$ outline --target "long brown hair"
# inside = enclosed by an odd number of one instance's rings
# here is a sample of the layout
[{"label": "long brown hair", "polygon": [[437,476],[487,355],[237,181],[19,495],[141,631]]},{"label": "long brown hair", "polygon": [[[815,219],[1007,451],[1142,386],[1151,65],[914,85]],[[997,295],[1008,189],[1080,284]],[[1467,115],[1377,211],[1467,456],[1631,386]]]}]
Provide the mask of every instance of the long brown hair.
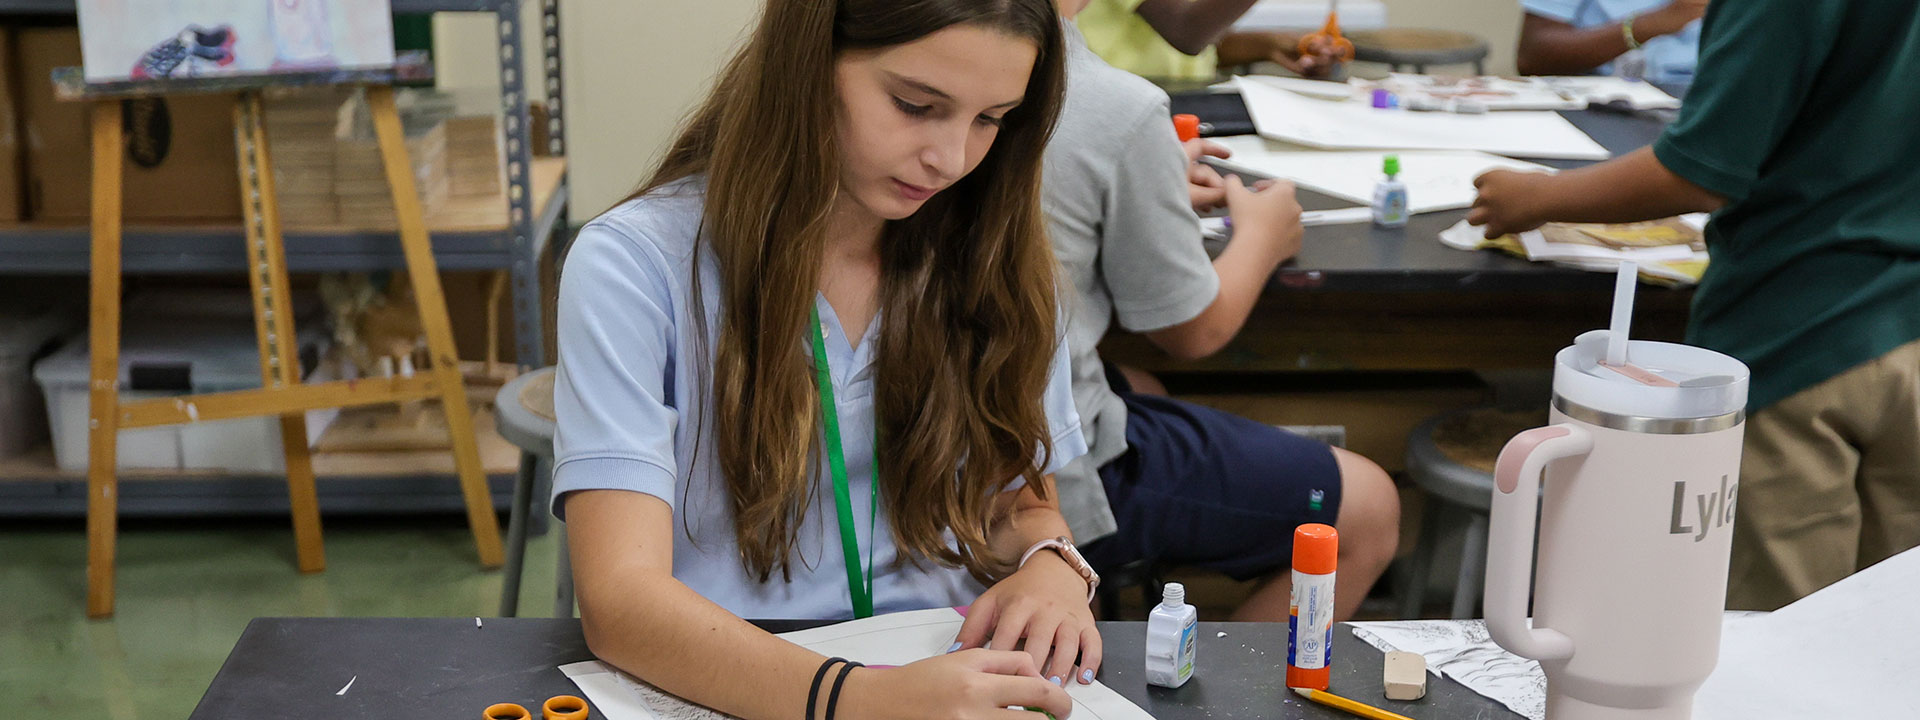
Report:
[{"label": "long brown hair", "polygon": [[811,366],[803,352],[826,243],[826,219],[839,191],[840,149],[836,146],[834,64],[840,52],[905,44],[952,25],[974,24],[1032,40],[1040,48],[1022,103],[1006,115],[995,142],[977,168],[904,219],[885,223],[881,240],[880,329],[875,392],[882,498],[902,559],[965,568],[984,583],[1010,569],[987,550],[996,523],[994,498],[1020,479],[1044,494],[1041,469],[1053,452],[1042,398],[1056,342],[1055,272],[1040,203],[1041,158],[1064,92],[1062,34],[1052,0],[768,0],[752,38],[724,69],[712,93],[692,115],[637,197],[679,179],[706,175],[703,241],[711,244],[722,284],[718,348],[707,348],[697,261],[692,284],[702,365],[711,368],[711,431],[732,510],[743,565],[764,583],[777,571],[790,581],[797,532],[812,503],[820,434],[818,398]]}]

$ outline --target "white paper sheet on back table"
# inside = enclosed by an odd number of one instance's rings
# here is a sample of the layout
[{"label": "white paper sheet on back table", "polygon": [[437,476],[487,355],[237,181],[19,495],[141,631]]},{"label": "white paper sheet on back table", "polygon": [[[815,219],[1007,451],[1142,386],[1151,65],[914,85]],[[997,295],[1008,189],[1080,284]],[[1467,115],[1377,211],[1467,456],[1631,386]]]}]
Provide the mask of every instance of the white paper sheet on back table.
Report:
[{"label": "white paper sheet on back table", "polygon": [[[938,609],[891,614],[781,635],[785,639],[829,657],[843,657],[871,666],[899,666],[945,653],[965,619],[955,608]],[[589,701],[609,720],[729,720],[727,715],[687,702],[596,660],[560,666],[560,670],[586,694]],[[1067,691],[1074,701],[1073,720],[1153,720],[1152,715],[1097,681],[1089,686],[1069,681]]]},{"label": "white paper sheet on back table", "polygon": [[1369,206],[1375,186],[1383,177],[1383,158],[1388,154],[1400,155],[1401,181],[1407,186],[1408,212],[1415,214],[1470,207],[1477,194],[1473,181],[1480,174],[1493,169],[1553,172],[1550,167],[1473,151],[1333,151],[1305,150],[1254,135],[1210,138],[1233,151],[1230,158],[1209,160],[1211,164],[1242,172],[1290,180],[1298,186]]},{"label": "white paper sheet on back table", "polygon": [[1555,112],[1517,111],[1472,115],[1380,109],[1355,100],[1328,100],[1312,98],[1237,77],[1236,83],[1259,135],[1326,150],[1457,150],[1480,151],[1516,157],[1587,160],[1602,160],[1611,156],[1607,150]]}]

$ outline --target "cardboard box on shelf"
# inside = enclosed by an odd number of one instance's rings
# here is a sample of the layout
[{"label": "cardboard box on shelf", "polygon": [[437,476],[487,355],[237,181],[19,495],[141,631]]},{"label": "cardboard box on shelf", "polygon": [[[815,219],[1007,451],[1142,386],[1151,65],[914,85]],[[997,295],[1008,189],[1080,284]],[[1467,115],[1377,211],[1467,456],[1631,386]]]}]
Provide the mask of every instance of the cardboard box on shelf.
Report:
[{"label": "cardboard box on shelf", "polygon": [[264,120],[270,143],[275,186],[285,227],[324,226],[336,224],[340,219],[335,192],[335,174],[336,136],[342,113],[351,99],[353,90],[340,88],[303,88],[268,94]]},{"label": "cardboard box on shelf", "polygon": [[[208,94],[121,101],[129,137],[123,178],[124,218],[128,221],[189,221],[238,222],[241,212],[232,112],[235,99],[231,95]],[[91,151],[88,103],[57,101],[49,77],[54,68],[82,64],[77,29],[70,27],[31,27],[18,29],[12,56],[18,69],[21,126],[27,171],[25,179],[28,216],[34,220],[83,221],[89,217],[91,190]]]},{"label": "cardboard box on shelf", "polygon": [[13,73],[14,65],[13,32],[0,27],[0,223],[22,220],[24,200],[21,172],[21,154],[17,105],[17,76]]}]

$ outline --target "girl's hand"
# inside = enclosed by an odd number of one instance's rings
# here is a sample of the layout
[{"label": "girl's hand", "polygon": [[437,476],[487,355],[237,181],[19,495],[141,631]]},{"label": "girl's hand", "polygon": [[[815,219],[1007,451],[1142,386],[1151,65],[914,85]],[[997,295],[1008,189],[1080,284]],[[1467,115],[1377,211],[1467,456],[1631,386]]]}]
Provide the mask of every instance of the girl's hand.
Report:
[{"label": "girl's hand", "polygon": [[1203,157],[1229,158],[1232,150],[1222,145],[1197,138],[1183,143],[1183,147],[1188,159],[1188,184],[1190,204],[1196,213],[1207,213],[1226,204],[1225,179],[1212,167],[1198,160]]},{"label": "girl's hand", "polygon": [[1054,551],[1042,551],[1011,576],[993,586],[972,604],[957,638],[955,650],[982,647],[1005,651],[1021,647],[1048,681],[1063,687],[1069,680],[1090,685],[1102,660],[1102,645],[1088,602],[1086,581]]},{"label": "girl's hand", "polygon": [[858,720],[909,718],[916,720],[1043,720],[1040,714],[1008,707],[1040,708],[1063,720],[1069,716],[1074,702],[1062,689],[1041,678],[1029,654],[976,649],[934,657],[897,668],[875,669],[857,668],[848,676],[845,691],[848,704],[838,716]]}]

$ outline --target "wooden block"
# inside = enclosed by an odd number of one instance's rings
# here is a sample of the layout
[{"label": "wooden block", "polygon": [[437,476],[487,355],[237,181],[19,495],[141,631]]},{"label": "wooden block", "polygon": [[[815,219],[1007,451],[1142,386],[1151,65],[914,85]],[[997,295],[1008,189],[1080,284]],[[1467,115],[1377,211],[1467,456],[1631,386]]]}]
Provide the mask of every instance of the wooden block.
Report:
[{"label": "wooden block", "polygon": [[1416,653],[1397,651],[1385,654],[1383,680],[1386,699],[1404,701],[1422,699],[1426,693],[1427,672],[1424,657]]}]

